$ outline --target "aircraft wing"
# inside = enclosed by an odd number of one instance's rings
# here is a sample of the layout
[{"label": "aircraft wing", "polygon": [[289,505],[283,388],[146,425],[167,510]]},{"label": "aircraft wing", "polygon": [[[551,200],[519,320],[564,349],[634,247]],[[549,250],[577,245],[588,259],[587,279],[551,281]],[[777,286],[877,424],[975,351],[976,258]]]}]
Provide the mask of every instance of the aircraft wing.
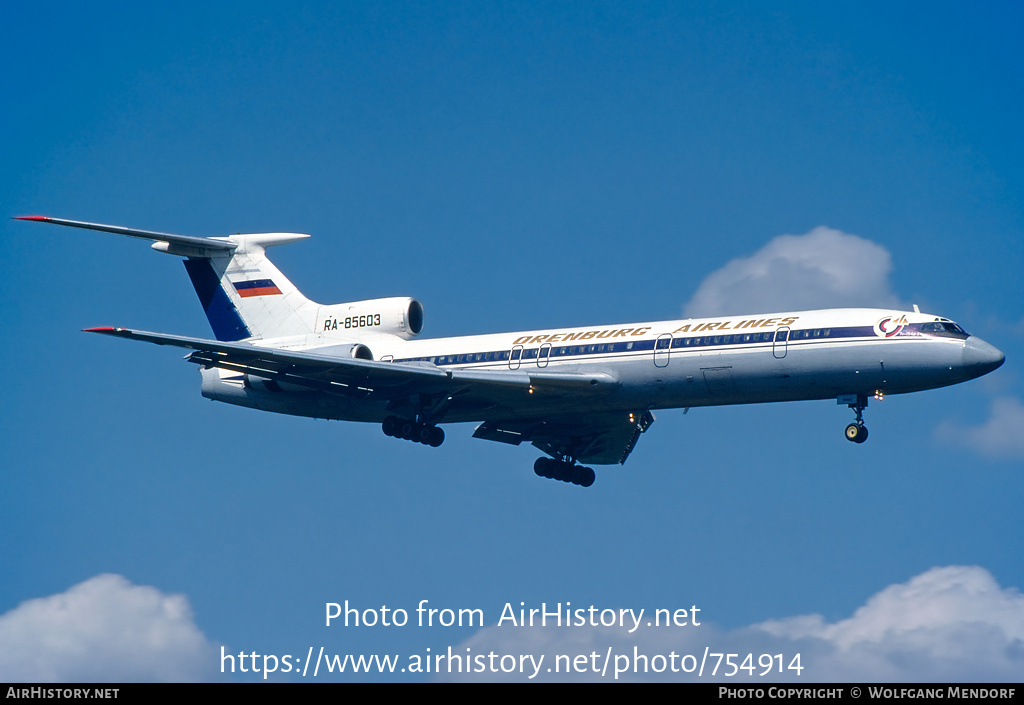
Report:
[{"label": "aircraft wing", "polygon": [[86,329],[94,333],[193,350],[187,359],[197,364],[229,370],[278,382],[341,395],[390,402],[398,410],[412,398],[434,399],[438,408],[472,410],[476,418],[496,418],[478,426],[473,437],[518,445],[525,440],[555,457],[568,456],[586,463],[607,464],[624,463],[640,436],[655,419],[649,411],[589,413],[579,411],[589,402],[619,386],[618,380],[604,372],[588,374],[514,370],[447,369],[428,363],[390,363],[346,357],[313,351],[301,351],[112,327]]},{"label": "aircraft wing", "polygon": [[348,396],[398,402],[413,395],[450,397],[449,404],[476,409],[515,407],[526,401],[538,403],[570,397],[577,400],[581,393],[593,398],[618,386],[618,380],[607,374],[548,373],[541,371],[447,369],[428,363],[392,363],[345,357],[311,351],[297,351],[254,345],[249,343],[221,341],[113,327],[86,329],[91,332],[134,340],[186,348],[194,351],[187,359],[198,364],[249,374],[275,381]]}]

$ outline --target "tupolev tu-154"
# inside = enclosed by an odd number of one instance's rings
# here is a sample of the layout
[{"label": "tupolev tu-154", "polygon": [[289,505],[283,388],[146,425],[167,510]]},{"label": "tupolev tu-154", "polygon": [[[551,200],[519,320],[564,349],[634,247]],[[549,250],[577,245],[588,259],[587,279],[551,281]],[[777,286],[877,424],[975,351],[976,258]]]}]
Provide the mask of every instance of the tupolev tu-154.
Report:
[{"label": "tupolev tu-154", "polygon": [[441,423],[479,422],[473,437],[516,445],[528,441],[546,454],[534,463],[535,474],[587,487],[595,481],[595,471],[579,463],[623,464],[655,419],[651,410],[784,401],[835,399],[853,410],[856,418],[844,429],[847,440],[862,444],[869,435],[862,416],[870,398],[939,388],[976,378],[1001,366],[1005,355],[947,318],[914,311],[848,308],[580,327],[434,339],[415,339],[423,329],[424,307],[413,298],[389,298],[324,305],[309,301],[267,258],[265,248],[305,239],[308,235],[289,233],[240,234],[223,237],[186,236],[39,216],[24,216],[19,219],[109,232],[153,241],[153,250],[182,257],[216,340],[113,327],[89,328],[89,332],[189,349],[188,361],[199,365],[203,397],[270,412],[317,418],[379,423],[386,435],[437,447],[445,440]]}]

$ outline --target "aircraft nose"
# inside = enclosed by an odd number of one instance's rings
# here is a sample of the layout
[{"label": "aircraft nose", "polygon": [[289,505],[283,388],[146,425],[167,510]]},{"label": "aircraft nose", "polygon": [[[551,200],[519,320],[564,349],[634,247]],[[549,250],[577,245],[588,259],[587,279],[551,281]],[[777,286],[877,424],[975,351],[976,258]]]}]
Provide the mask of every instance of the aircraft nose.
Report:
[{"label": "aircraft nose", "polygon": [[977,337],[971,336],[966,340],[962,355],[963,365],[975,376],[981,376],[996,369],[1002,365],[1005,359],[1005,355],[995,347]]}]

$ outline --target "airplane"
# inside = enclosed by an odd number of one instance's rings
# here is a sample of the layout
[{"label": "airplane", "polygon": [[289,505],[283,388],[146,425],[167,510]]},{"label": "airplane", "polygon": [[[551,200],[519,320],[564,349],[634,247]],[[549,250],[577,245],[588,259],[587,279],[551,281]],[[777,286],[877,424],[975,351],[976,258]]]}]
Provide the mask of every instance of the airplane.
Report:
[{"label": "airplane", "polygon": [[186,359],[199,367],[204,398],[271,412],[316,418],[379,423],[386,435],[436,447],[445,441],[441,423],[477,422],[473,437],[517,446],[527,441],[546,454],[533,464],[536,475],[586,487],[595,483],[595,471],[581,464],[622,465],[654,421],[652,410],[786,401],[835,399],[856,413],[844,436],[858,445],[868,438],[862,414],[870,399],[943,387],[980,377],[1004,364],[1003,353],[946,318],[920,312],[863,308],[815,310],[539,330],[449,338],[415,339],[424,327],[424,308],[415,298],[398,297],[325,305],[309,301],[267,258],[265,249],[310,237],[294,233],[239,234],[223,237],[186,236],[40,216],[21,216],[16,219],[108,232],[149,240],[156,251],[185,258],[183,262],[211,326],[216,340],[115,327],[89,328],[88,332],[192,350]]}]

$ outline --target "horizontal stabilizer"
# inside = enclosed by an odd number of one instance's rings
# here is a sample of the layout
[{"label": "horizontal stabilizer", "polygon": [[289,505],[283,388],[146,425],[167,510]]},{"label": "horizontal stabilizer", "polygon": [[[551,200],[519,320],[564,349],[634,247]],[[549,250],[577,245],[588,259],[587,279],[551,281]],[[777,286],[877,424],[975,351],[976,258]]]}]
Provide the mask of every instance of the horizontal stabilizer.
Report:
[{"label": "horizontal stabilizer", "polygon": [[226,239],[179,235],[130,228],[119,226],[100,224],[41,216],[21,216],[14,219],[42,222],[59,225],[101,231],[167,243],[172,246],[185,249],[182,253],[186,255],[203,253],[210,254],[217,251],[231,252],[237,248],[237,244]]}]

